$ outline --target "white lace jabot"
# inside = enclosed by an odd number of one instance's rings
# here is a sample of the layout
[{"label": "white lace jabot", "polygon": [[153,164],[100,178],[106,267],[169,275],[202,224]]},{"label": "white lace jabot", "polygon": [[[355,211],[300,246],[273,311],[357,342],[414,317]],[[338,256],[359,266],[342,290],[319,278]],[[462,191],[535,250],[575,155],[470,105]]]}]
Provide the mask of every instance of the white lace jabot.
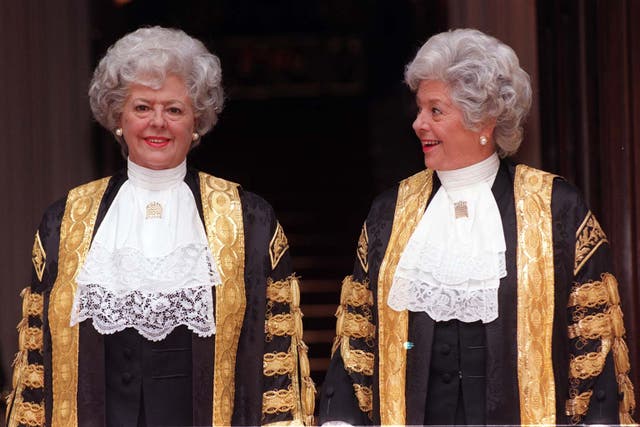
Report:
[{"label": "white lace jabot", "polygon": [[466,322],[480,321],[487,323],[498,318],[498,291],[500,278],[506,276],[505,255],[506,248],[500,213],[491,191],[499,166],[499,157],[495,154],[481,162],[458,170],[437,172],[441,185],[409,240],[399,260],[388,299],[388,305],[395,310],[423,311],[436,321],[456,319]]},{"label": "white lace jabot", "polygon": [[71,316],[71,326],[91,318],[95,329],[102,334],[110,334],[131,326],[147,339],[155,341],[162,340],[177,326],[184,325],[201,337],[210,336],[215,333],[212,287],[222,282],[207,242],[206,234],[191,191],[184,181],[186,173],[186,161],[176,168],[158,171],[147,169],[128,161],[128,180],[123,183],[97,231],[85,261],[76,279],[77,285]]}]

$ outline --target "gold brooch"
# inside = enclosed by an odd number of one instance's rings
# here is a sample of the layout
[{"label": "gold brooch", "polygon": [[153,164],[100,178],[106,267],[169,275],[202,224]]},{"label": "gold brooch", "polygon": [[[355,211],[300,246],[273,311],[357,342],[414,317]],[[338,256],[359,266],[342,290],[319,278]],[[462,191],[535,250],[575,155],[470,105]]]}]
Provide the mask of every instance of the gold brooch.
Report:
[{"label": "gold brooch", "polygon": [[460,218],[464,218],[468,217],[468,210],[466,201],[459,201],[454,203],[454,207],[455,217],[456,219]]},{"label": "gold brooch", "polygon": [[162,218],[162,205],[159,203],[154,201],[149,203],[146,206],[146,212],[145,219]]}]

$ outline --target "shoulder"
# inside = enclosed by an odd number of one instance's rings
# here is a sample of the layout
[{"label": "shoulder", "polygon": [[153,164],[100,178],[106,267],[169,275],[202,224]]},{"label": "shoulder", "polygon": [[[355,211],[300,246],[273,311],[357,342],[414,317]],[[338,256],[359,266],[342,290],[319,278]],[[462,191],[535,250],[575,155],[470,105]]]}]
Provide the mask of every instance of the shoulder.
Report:
[{"label": "shoulder", "polygon": [[515,175],[521,179],[533,178],[546,185],[551,186],[551,203],[553,214],[565,215],[570,214],[581,217],[585,215],[588,210],[588,208],[582,193],[576,186],[569,182],[563,177],[543,170],[537,169],[523,164],[519,164],[514,167]]},{"label": "shoulder", "polygon": [[427,169],[425,169],[409,177],[402,180],[392,187],[383,192],[376,197],[372,203],[367,220],[368,223],[379,220],[388,220],[393,218],[399,194],[409,195],[418,193],[425,190],[425,186],[430,186],[433,181],[433,172]]},{"label": "shoulder", "polygon": [[100,179],[94,180],[77,186],[68,191],[64,197],[58,199],[48,206],[44,212],[41,223],[60,222],[64,213],[67,204],[70,198],[75,198],[75,199],[83,197],[101,196],[107,187],[112,177],[105,177]]},{"label": "shoulder", "polygon": [[106,189],[113,177],[108,176],[82,184],[78,186],[71,189],[68,193],[67,198],[74,196],[79,197],[90,197],[94,195],[101,195]]},{"label": "shoulder", "polygon": [[245,190],[241,187],[239,187],[239,192],[241,203],[242,203],[243,211],[247,210],[252,212],[255,214],[259,214],[270,217],[275,217],[274,209],[273,209],[272,205],[259,195],[255,193]]}]

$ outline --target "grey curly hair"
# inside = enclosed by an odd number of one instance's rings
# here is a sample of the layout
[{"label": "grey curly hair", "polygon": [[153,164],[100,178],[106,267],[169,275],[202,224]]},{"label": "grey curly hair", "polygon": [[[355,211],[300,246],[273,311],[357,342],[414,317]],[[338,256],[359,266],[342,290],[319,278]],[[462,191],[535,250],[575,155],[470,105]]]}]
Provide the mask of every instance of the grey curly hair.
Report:
[{"label": "grey curly hair", "polygon": [[[209,52],[203,43],[180,30],[154,26],[156,27],[141,28],[124,36],[111,46],[96,68],[88,90],[91,109],[96,120],[109,131],[114,132],[119,125],[124,105],[128,95],[130,84],[140,84],[156,89],[160,88],[169,74],[179,76],[184,82],[193,106],[196,119],[195,130],[201,136],[211,130],[218,120],[218,114],[222,111],[224,100],[224,93],[221,85],[222,73],[220,62],[217,56]],[[122,138],[117,138],[125,155],[128,149]],[[198,138],[192,144],[192,149],[202,139]]]},{"label": "grey curly hair", "polygon": [[511,48],[497,39],[474,29],[457,29],[432,36],[418,51],[415,58],[407,65],[405,72],[405,81],[414,93],[422,80],[440,80],[447,84],[452,101],[462,110],[465,123],[468,129],[478,130],[487,120],[496,119],[496,125],[494,129],[493,138],[498,148],[498,154],[502,157],[513,155],[519,147],[522,140],[523,125],[531,106],[532,92],[529,75],[520,67],[518,58]]}]

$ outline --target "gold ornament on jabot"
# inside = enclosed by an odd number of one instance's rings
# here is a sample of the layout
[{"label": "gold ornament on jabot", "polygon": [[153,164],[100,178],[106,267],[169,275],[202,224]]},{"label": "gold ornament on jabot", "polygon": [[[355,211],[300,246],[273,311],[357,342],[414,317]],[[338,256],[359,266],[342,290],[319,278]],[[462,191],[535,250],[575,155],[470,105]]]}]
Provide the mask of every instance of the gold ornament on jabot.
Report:
[{"label": "gold ornament on jabot", "polygon": [[454,203],[454,209],[455,217],[456,219],[463,218],[468,218],[468,209],[467,202],[465,201],[459,201]]},{"label": "gold ornament on jabot", "polygon": [[146,210],[145,219],[158,219],[162,218],[162,213],[163,209],[161,204],[159,202],[153,201],[146,205]]}]

